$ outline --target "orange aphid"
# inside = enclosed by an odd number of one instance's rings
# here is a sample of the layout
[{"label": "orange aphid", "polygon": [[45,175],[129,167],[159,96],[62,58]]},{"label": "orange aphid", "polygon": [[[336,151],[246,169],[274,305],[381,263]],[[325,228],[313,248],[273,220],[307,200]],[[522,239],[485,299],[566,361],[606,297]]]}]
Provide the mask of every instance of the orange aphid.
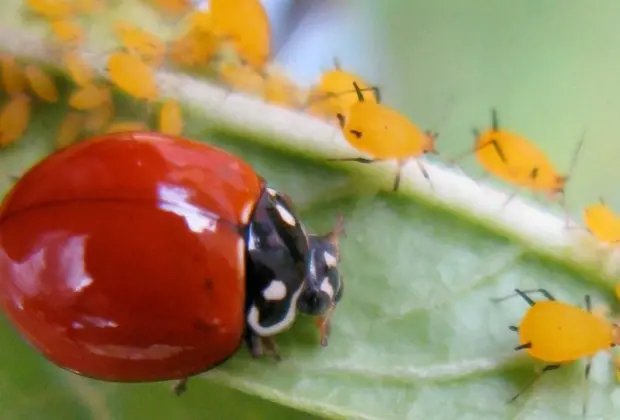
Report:
[{"label": "orange aphid", "polygon": [[74,91],[69,98],[69,105],[73,108],[79,110],[89,110],[100,107],[106,102],[111,101],[111,93],[109,87],[93,84],[89,84]]},{"label": "orange aphid", "polygon": [[263,69],[271,55],[271,30],[267,14],[261,2],[257,0],[210,0],[209,6],[213,24],[213,32],[221,39],[225,39],[231,42],[240,58],[256,69]]},{"label": "orange aphid", "polygon": [[153,101],[158,97],[158,88],[155,81],[153,70],[138,57],[129,53],[118,52],[113,54],[108,58],[107,69],[111,81],[119,88],[135,98]]},{"label": "orange aphid", "polygon": [[29,123],[31,111],[31,100],[26,94],[20,94],[12,98],[4,105],[0,111],[0,146],[6,146],[20,139],[23,135]]},{"label": "orange aphid", "polygon": [[63,148],[75,142],[78,138],[84,126],[84,117],[82,114],[75,112],[69,112],[60,124],[55,143],[57,148]]},{"label": "orange aphid", "polygon": [[88,15],[94,14],[103,11],[105,8],[105,0],[74,0],[74,5],[77,13]]},{"label": "orange aphid", "polygon": [[193,6],[191,0],[151,0],[151,2],[155,7],[159,9],[165,14],[180,15],[189,12]]},{"label": "orange aphid", "polygon": [[217,40],[212,33],[203,31],[194,27],[179,38],[172,42],[169,55],[171,60],[177,65],[190,68],[208,64],[216,53],[218,48],[218,44]]},{"label": "orange aphid", "polygon": [[26,77],[21,67],[12,56],[1,56],[0,61],[3,90],[10,96],[14,96],[23,93],[27,85]]},{"label": "orange aphid", "polygon": [[73,2],[69,0],[25,0],[26,3],[31,10],[36,13],[51,19],[65,18],[71,16],[74,12]]},{"label": "orange aphid", "polygon": [[263,88],[263,98],[269,103],[287,108],[298,108],[301,103],[301,90],[294,83],[294,82],[285,75],[279,72],[271,71],[266,77]]},{"label": "orange aphid", "polygon": [[584,209],[583,214],[585,224],[590,233],[601,242],[610,243],[616,243],[620,242],[620,217],[616,214],[604,203],[603,199],[600,199],[600,202],[589,206]]},{"label": "orange aphid", "polygon": [[45,101],[54,103],[58,101],[58,91],[54,79],[38,67],[32,64],[28,64],[25,69],[25,74],[32,91],[40,98]]},{"label": "orange aphid", "polygon": [[175,135],[182,135],[184,125],[181,108],[177,102],[173,100],[166,100],[163,104],[160,110],[159,121],[159,131],[166,134]]},{"label": "orange aphid", "polygon": [[67,69],[72,80],[79,86],[85,86],[91,84],[95,76],[94,71],[90,65],[86,63],[76,51],[72,51],[63,55],[63,63]]},{"label": "orange aphid", "polygon": [[86,130],[93,132],[99,132],[104,129],[105,126],[108,125],[114,116],[114,105],[112,101],[109,101],[94,109],[88,111],[85,117],[84,126]]},{"label": "orange aphid", "polygon": [[307,101],[306,106],[310,113],[319,117],[332,119],[338,114],[345,114],[352,105],[359,101],[355,90],[350,89],[354,82],[359,86],[366,102],[374,103],[378,102],[378,99],[368,83],[361,77],[353,73],[342,70],[340,64],[337,59],[334,59],[335,68],[327,71],[322,74],[318,83],[311,88]]},{"label": "orange aphid", "polygon": [[138,121],[122,121],[124,122],[119,122],[111,124],[106,130],[106,133],[115,133],[129,131],[143,131],[148,130],[148,126],[144,122]]},{"label": "orange aphid", "polygon": [[237,91],[259,95],[262,93],[264,86],[264,80],[262,76],[251,67],[243,64],[236,64],[229,62],[221,64],[218,71],[219,79],[232,89]]},{"label": "orange aphid", "polygon": [[85,35],[83,28],[77,23],[68,19],[62,19],[60,20],[55,20],[50,23],[50,27],[57,41],[63,45],[73,48],[77,47],[84,41]]},{"label": "orange aphid", "polygon": [[114,25],[114,32],[119,40],[128,51],[139,56],[144,62],[150,65],[157,66],[163,61],[166,51],[166,46],[163,40],[151,33],[138,27],[131,23],[126,21],[117,21]]}]

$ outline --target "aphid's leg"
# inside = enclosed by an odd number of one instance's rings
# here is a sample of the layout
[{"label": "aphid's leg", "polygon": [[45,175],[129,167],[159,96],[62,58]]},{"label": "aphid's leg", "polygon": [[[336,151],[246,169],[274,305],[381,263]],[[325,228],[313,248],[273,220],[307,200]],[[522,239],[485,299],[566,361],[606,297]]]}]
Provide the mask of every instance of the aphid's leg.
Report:
[{"label": "aphid's leg", "polygon": [[557,300],[545,289],[531,289],[525,290],[515,289],[515,293],[510,294],[506,296],[497,298],[490,299],[495,302],[499,302],[513,297],[518,296],[522,297],[531,307],[536,303],[527,294],[534,293],[540,293],[544,295],[548,300],[553,301]]},{"label": "aphid's leg", "polygon": [[592,308],[591,299],[590,295],[585,295],[585,307],[586,311],[591,313],[592,312]]},{"label": "aphid's leg", "polygon": [[327,159],[327,161],[331,161],[350,162],[355,162],[359,163],[368,164],[383,161],[382,159],[378,159],[358,158],[330,158],[332,159]]},{"label": "aphid's leg", "polygon": [[187,390],[187,383],[189,379],[190,378],[184,378],[175,382],[172,387],[172,391],[173,391],[175,395],[179,396],[186,392]]},{"label": "aphid's leg", "polygon": [[558,369],[561,365],[546,365],[540,373],[536,375],[532,381],[523,388],[523,389],[507,402],[509,404],[513,402],[520,396],[530,388],[531,388],[534,383],[546,372]]},{"label": "aphid's leg", "polygon": [[507,200],[503,203],[502,208],[503,209],[513,200],[520,191],[522,189],[518,188],[515,188],[511,194],[509,196]]},{"label": "aphid's leg", "polygon": [[497,114],[497,110],[494,108],[492,110],[492,125],[493,131],[499,131],[499,122]]},{"label": "aphid's leg", "polygon": [[421,172],[426,179],[428,181],[432,191],[435,191],[434,186],[427,171],[425,167],[422,163],[421,161],[416,159],[416,162]]},{"label": "aphid's leg", "polygon": [[582,412],[583,416],[585,417],[587,410],[587,406],[589,390],[589,381],[588,381],[591,368],[592,361],[592,357],[589,357],[586,362],[585,370],[584,375],[583,389],[584,399],[583,403]]},{"label": "aphid's leg", "polygon": [[511,331],[518,332],[519,330],[517,326],[512,326],[512,325],[508,327]]}]

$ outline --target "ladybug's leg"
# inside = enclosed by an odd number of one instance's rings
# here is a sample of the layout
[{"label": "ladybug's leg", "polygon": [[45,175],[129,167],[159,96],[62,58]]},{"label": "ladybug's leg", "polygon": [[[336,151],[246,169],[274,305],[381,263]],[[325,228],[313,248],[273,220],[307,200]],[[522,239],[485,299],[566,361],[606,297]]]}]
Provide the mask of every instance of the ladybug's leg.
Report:
[{"label": "ladybug's leg", "polygon": [[172,390],[178,397],[187,391],[187,383],[189,378],[184,378],[175,382],[173,386],[172,385]]},{"label": "ladybug's leg", "polygon": [[269,354],[274,357],[277,361],[281,361],[281,357],[274,339],[271,337],[262,337],[256,334],[247,327],[245,335],[245,341],[250,353],[253,358],[258,358],[266,354]]}]

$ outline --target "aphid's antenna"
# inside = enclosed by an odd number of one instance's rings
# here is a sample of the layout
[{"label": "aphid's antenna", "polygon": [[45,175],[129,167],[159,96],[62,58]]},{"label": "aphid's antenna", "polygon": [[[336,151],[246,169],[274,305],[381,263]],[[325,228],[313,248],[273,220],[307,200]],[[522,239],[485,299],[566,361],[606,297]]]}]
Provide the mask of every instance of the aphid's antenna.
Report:
[{"label": "aphid's antenna", "polygon": [[509,404],[513,402],[524,393],[533,386],[544,373],[550,371],[558,369],[561,365],[548,365],[543,368],[543,370],[539,373],[518,393],[508,401],[506,402]]},{"label": "aphid's antenna", "polygon": [[497,114],[497,111],[494,107],[492,110],[492,128],[495,132],[499,131],[499,122]]},{"label": "aphid's antenna", "polygon": [[525,290],[515,289],[514,293],[502,297],[492,298],[491,297],[491,301],[496,302],[500,302],[508,299],[514,297],[519,296],[528,302],[532,307],[535,302],[530,298],[526,295],[533,293],[540,293],[544,296],[550,301],[554,301],[556,300],[547,290],[543,289],[529,289]]},{"label": "aphid's antenna", "polygon": [[572,174],[575,168],[578,161],[578,158],[584,142],[587,129],[585,127],[579,142],[574,151],[572,156],[570,166],[569,165],[569,170],[564,178],[568,180]]},{"label": "aphid's antenna", "polygon": [[559,204],[563,207],[566,217],[565,222],[567,228],[571,227],[570,226],[570,214],[566,200],[565,186],[567,182],[570,178],[576,166],[581,149],[584,142],[586,132],[588,128],[584,128],[584,130],[576,148],[572,156],[570,165],[569,170],[565,176],[558,177],[558,183],[559,187],[556,191],[552,191],[551,194],[552,196],[554,192],[559,194]]},{"label": "aphid's antenna", "polygon": [[333,59],[333,63],[336,70],[341,70],[341,64],[340,60],[336,57],[334,55]]},{"label": "aphid's antenna", "polygon": [[311,104],[322,100],[326,100],[341,95],[352,93],[357,93],[359,89],[362,92],[373,91],[378,103],[380,102],[380,88],[377,86],[372,86],[367,88],[360,88],[357,90],[354,89],[337,92],[327,92],[323,94],[312,97],[306,102],[306,107]]}]

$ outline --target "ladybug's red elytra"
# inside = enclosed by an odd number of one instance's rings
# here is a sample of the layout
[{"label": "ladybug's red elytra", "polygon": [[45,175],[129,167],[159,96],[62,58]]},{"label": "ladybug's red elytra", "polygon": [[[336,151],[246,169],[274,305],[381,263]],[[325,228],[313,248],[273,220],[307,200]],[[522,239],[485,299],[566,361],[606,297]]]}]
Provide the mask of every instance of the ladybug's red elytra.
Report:
[{"label": "ladybug's red elytra", "polygon": [[25,339],[56,365],[84,376],[107,381],[128,382],[180,380],[176,390],[183,391],[187,377],[209,370],[234,354],[244,340],[253,356],[261,356],[263,343],[278,356],[271,338],[290,327],[298,310],[325,319],[321,324],[324,345],[330,313],[343,294],[342,280],[337,267],[339,259],[338,237],[342,232],[341,219],[334,231],[326,235],[307,235],[288,198],[267,186],[248,164],[237,157],[206,144],[159,133],[127,132],[101,135],[58,151],[29,170],[10,191],[0,208],[0,297],[5,313]]}]

